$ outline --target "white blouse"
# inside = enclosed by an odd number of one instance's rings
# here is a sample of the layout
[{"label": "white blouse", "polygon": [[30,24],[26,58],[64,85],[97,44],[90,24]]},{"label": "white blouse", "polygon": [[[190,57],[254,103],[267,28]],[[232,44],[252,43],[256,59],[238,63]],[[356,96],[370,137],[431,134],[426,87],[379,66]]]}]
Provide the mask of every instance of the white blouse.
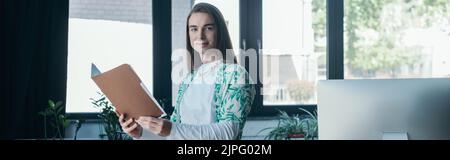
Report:
[{"label": "white blouse", "polygon": [[[172,127],[170,135],[165,139],[174,140],[181,140],[185,139],[194,140],[230,140],[235,139],[238,134],[239,128],[239,124],[234,122],[226,122],[216,123],[216,113],[215,106],[213,103],[213,97],[215,89],[215,81],[219,67],[223,63],[221,60],[201,65],[198,69],[194,77],[192,82],[184,93],[179,112],[182,123],[172,123]],[[144,132],[142,138],[146,138],[144,136],[149,134]],[[154,138],[147,137],[154,140],[155,136],[156,135],[150,136]]]},{"label": "white blouse", "polygon": [[213,98],[215,86],[214,84],[218,67],[216,67],[219,61],[214,62],[202,65],[197,71],[192,81],[192,82],[186,90],[183,96],[184,96],[181,102],[180,112],[181,121],[185,124],[198,125],[202,125],[209,124],[215,122],[215,107],[213,104]]}]

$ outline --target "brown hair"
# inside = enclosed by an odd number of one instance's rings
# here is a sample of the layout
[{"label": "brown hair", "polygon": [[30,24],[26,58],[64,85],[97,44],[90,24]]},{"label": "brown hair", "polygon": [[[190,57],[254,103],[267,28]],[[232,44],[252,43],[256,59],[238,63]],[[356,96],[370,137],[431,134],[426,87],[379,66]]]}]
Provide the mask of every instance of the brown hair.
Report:
[{"label": "brown hair", "polygon": [[[215,48],[221,51],[222,56],[224,59],[224,63],[237,63],[236,57],[235,56],[233,52],[230,52],[230,55],[225,55],[227,54],[226,50],[229,49],[233,49],[233,48],[227,26],[223,16],[219,9],[212,5],[207,3],[200,3],[195,5],[189,14],[187,18],[186,29],[186,46],[190,56],[190,63],[189,65],[191,73],[195,68],[199,67],[194,65],[194,56],[198,57],[199,59],[199,55],[194,53],[196,52],[195,51],[191,45],[190,41],[189,30],[189,20],[192,14],[195,13],[206,13],[210,15],[213,19],[215,26],[216,24],[217,32],[216,40],[217,42]],[[233,58],[233,62],[227,62],[225,58],[230,56],[234,57]]]}]

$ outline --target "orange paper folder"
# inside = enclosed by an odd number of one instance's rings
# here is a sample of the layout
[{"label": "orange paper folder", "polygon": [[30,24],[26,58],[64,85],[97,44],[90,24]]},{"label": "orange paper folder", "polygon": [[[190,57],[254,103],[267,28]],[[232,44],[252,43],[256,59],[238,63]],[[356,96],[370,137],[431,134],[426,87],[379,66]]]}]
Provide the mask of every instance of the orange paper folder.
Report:
[{"label": "orange paper folder", "polygon": [[116,110],[122,114],[126,114],[126,119],[130,118],[134,118],[136,119],[142,116],[161,117],[166,115],[166,114],[159,104],[151,94],[145,86],[129,64],[123,64],[113,69],[103,73],[100,72],[96,66],[92,63],[91,73],[91,77],[103,93],[109,99]]}]

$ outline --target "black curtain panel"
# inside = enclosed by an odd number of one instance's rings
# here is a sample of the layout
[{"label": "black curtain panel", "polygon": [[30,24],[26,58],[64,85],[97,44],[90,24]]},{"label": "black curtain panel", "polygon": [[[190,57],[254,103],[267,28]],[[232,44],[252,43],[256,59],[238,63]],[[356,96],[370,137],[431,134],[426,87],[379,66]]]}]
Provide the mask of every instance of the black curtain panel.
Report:
[{"label": "black curtain panel", "polygon": [[45,108],[49,99],[64,101],[66,95],[67,63],[68,19],[68,0],[0,0],[0,37],[1,41],[0,50],[0,75],[1,98],[0,107],[0,139],[31,139],[44,137],[43,118],[37,114],[37,113]]}]

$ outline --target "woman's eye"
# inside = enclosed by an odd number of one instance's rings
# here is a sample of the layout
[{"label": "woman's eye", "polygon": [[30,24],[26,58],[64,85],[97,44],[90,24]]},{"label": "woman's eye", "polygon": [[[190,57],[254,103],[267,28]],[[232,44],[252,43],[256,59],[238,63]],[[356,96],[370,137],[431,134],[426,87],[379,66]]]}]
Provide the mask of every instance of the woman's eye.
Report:
[{"label": "woman's eye", "polygon": [[192,32],[196,32],[197,30],[197,28],[191,28],[190,31]]},{"label": "woman's eye", "polygon": [[214,29],[213,27],[208,27],[205,29],[210,31]]}]

